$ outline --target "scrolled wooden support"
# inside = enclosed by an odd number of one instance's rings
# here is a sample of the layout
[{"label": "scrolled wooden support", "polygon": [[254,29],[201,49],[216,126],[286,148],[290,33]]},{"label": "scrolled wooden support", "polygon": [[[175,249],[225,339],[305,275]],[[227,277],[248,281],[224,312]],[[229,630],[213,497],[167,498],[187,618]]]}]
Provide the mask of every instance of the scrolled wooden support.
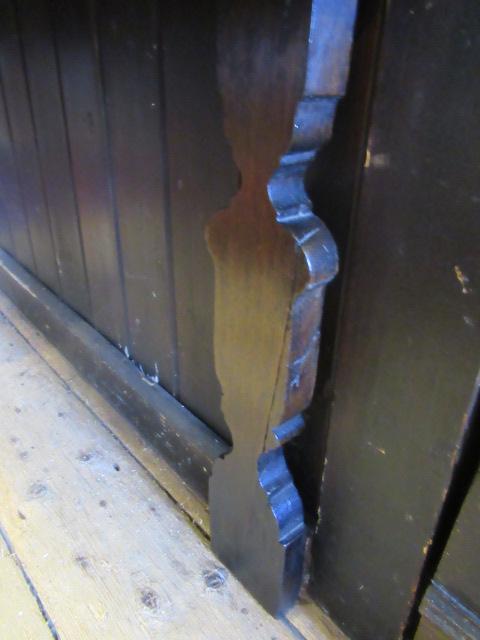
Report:
[{"label": "scrolled wooden support", "polygon": [[313,213],[304,186],[305,169],[317,150],[330,136],[336,105],[345,88],[356,1],[323,0],[283,2],[238,0],[225,2],[220,11],[218,30],[218,74],[225,118],[225,128],[241,178],[241,186],[227,209],[215,215],[207,227],[207,240],[215,267],[215,368],[223,392],[222,409],[232,437],[232,451],[214,464],[209,490],[212,545],[218,556],[274,616],[284,612],[296,598],[301,580],[305,532],[302,504],[285,461],[282,445],[297,434],[303,426],[301,414],[310,401],[314,385],[319,344],[319,329],[325,285],[335,276],[338,260],[335,244],[324,224]]}]

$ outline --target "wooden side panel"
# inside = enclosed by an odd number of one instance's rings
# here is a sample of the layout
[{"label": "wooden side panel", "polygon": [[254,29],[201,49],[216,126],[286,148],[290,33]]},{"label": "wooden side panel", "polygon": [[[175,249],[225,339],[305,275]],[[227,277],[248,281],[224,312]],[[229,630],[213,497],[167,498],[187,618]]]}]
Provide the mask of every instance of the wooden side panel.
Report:
[{"label": "wooden side panel", "polygon": [[190,3],[186,12],[185,3],[171,0],[162,3],[161,22],[163,38],[166,111],[166,127],[168,142],[169,182],[172,223],[172,245],[174,269],[179,371],[179,398],[189,406],[191,410],[225,438],[230,438],[221,409],[221,392],[214,367],[213,338],[214,276],[212,259],[208,251],[205,236],[205,229],[208,219],[216,212],[225,208],[236,189],[239,177],[223,129],[223,116],[216,74],[217,57],[216,38],[216,2],[212,0]]},{"label": "wooden side panel", "polygon": [[146,371],[175,395],[177,387],[176,345],[170,250],[170,225],[166,176],[167,168],[164,123],[164,99],[161,74],[161,55],[162,45],[159,35],[158,3],[148,0],[134,2],[116,1],[97,3],[97,20],[111,156],[120,238],[130,339],[126,352],[145,367]]},{"label": "wooden side panel", "polygon": [[338,342],[337,371],[318,530],[315,535],[312,589],[317,599],[352,638],[398,638],[407,619],[463,437],[480,358],[479,166],[478,119],[479,84],[472,84],[480,51],[478,2],[470,0],[459,5],[444,1],[429,3],[389,2],[360,202],[353,239]]},{"label": "wooden side panel", "polygon": [[45,191],[39,161],[37,142],[25,72],[24,60],[13,3],[7,1],[2,4],[0,27],[0,70],[6,106],[8,111],[12,141],[15,152],[16,167],[24,208],[27,216],[37,275],[45,284],[58,293],[60,292],[60,285],[55,247],[52,239],[51,224],[45,196]]},{"label": "wooden side panel", "polygon": [[118,251],[116,222],[114,214],[114,198],[108,164],[109,160],[105,122],[104,105],[92,4],[81,0],[63,0],[53,3],[55,34],[58,50],[61,89],[63,95],[77,205],[79,214],[92,307],[91,319],[95,327],[116,344],[127,345],[127,333],[123,293],[123,275]]},{"label": "wooden side panel", "polygon": [[[222,409],[233,440],[233,451],[215,463],[210,483],[211,542],[215,551],[272,614],[279,615],[295,601],[301,580],[305,531],[302,504],[285,461],[282,445],[299,433],[303,425],[301,413],[309,403],[315,379],[319,342],[319,330],[325,286],[337,272],[336,246],[324,224],[313,215],[304,187],[305,171],[318,146],[323,146],[330,136],[336,105],[345,88],[356,3],[350,0],[339,5],[329,0],[297,2],[287,6],[243,0],[222,3],[218,37],[218,68],[225,118],[225,131],[241,174],[240,187],[226,210],[217,213],[208,225],[208,242],[215,266],[215,364],[222,390]],[[326,44],[330,39],[337,44],[330,49]],[[323,51],[319,65],[317,53]]]},{"label": "wooden side panel", "polygon": [[33,3],[26,0],[18,0],[20,30],[25,54],[29,88],[47,202],[51,217],[57,255],[57,261],[63,298],[75,309],[85,317],[90,318],[90,302],[76,202],[76,196],[72,179],[69,143],[65,124],[63,98],[59,84],[57,59],[47,2],[43,0]]}]

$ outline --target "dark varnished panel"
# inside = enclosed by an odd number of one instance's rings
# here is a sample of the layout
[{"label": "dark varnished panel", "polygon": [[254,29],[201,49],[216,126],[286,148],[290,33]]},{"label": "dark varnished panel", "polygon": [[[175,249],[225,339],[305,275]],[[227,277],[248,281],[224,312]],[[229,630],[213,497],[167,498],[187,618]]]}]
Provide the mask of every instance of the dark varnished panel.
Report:
[{"label": "dark varnished panel", "polygon": [[48,2],[44,0],[33,2],[26,0],[18,0],[19,26],[24,49],[29,90],[46,199],[51,218],[52,228],[57,255],[57,263],[63,298],[85,317],[90,317],[90,302],[84,261],[83,250],[76,205],[76,196],[72,179],[68,136],[65,126],[63,101],[59,81],[55,47],[50,20]]},{"label": "dark varnished panel", "polygon": [[221,410],[221,393],[214,367],[213,336],[214,277],[212,260],[205,241],[205,227],[208,220],[214,213],[226,207],[238,184],[238,170],[233,162],[223,129],[223,118],[216,74],[217,57],[216,42],[216,1],[210,0],[190,3],[186,12],[185,3],[171,0],[163,3],[160,16],[163,38],[164,68],[170,197],[172,220],[172,247],[174,259],[175,292],[179,371],[178,397],[209,425],[228,440],[229,436]]},{"label": "dark varnished panel", "polygon": [[135,2],[117,1],[97,3],[97,20],[116,205],[118,217],[130,340],[127,347],[131,356],[138,362],[168,390],[175,393],[177,384],[176,346],[171,271],[168,195],[166,191],[166,157],[161,66],[160,54],[162,45],[159,36],[159,19],[156,2],[145,0]]},{"label": "dark varnished panel", "polygon": [[34,271],[34,265],[30,242],[28,226],[18,185],[14,154],[12,147],[8,116],[2,91],[0,95],[0,209],[3,246],[15,255],[19,261],[31,271]]},{"label": "dark varnished panel", "polygon": [[444,1],[429,3],[394,1],[388,10],[360,204],[353,239],[339,340],[336,380],[319,525],[314,542],[315,597],[353,638],[397,638],[406,622],[465,428],[465,417],[474,387],[480,354],[480,323],[478,246],[480,233],[479,201],[478,138],[471,133],[478,129],[478,85],[471,84],[480,50],[478,2],[470,0],[459,5]]},{"label": "dark varnished panel", "polygon": [[60,286],[56,263],[55,251],[52,239],[50,219],[47,208],[43,183],[39,163],[35,132],[28,89],[25,74],[25,66],[18,32],[14,6],[11,2],[2,2],[2,10],[0,24],[0,70],[5,100],[8,111],[12,143],[15,151],[16,168],[24,209],[27,216],[37,276],[53,290],[60,292]]},{"label": "dark varnished panel", "polygon": [[18,174],[16,166],[15,151],[13,143],[8,109],[5,97],[5,91],[1,77],[0,94],[0,138],[1,142],[0,153],[1,172],[0,179],[2,215],[8,218],[13,251],[18,260],[31,271],[35,272],[35,263],[33,255],[27,218],[24,207],[18,181]]},{"label": "dark varnished panel", "polygon": [[[4,194],[4,188],[2,184],[2,189],[0,193],[0,246],[11,254],[14,255],[14,247],[10,227],[8,211],[9,204]],[[4,164],[9,161],[7,153],[8,149],[8,138],[4,140],[3,133],[1,144],[0,156],[1,166],[1,172],[0,179],[4,182],[6,178],[2,178],[5,174]],[[3,113],[4,107],[3,101],[0,105]]]},{"label": "dark varnished panel", "polygon": [[14,254],[13,242],[12,239],[9,222],[6,210],[4,204],[3,198],[0,204],[0,247],[8,252],[12,255]]},{"label": "dark varnished panel", "polygon": [[123,293],[121,264],[118,250],[116,222],[114,212],[114,198],[109,170],[109,157],[105,124],[104,106],[92,3],[84,0],[62,0],[52,3],[60,72],[77,205],[79,214],[91,300],[91,320],[95,327],[117,345],[125,346],[127,342],[127,332]]}]

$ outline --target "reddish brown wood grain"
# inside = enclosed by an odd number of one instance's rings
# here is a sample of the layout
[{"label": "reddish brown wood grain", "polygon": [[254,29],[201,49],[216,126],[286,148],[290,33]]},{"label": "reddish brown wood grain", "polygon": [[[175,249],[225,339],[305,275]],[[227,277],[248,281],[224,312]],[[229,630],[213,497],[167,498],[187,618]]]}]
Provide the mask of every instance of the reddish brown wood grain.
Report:
[{"label": "reddish brown wood grain", "polygon": [[[222,389],[222,410],[233,439],[233,452],[215,464],[210,485],[213,548],[271,613],[278,614],[291,604],[297,593],[301,576],[304,536],[302,505],[285,462],[281,444],[297,434],[303,424],[300,414],[310,401],[315,378],[324,285],[334,276],[338,264],[335,244],[321,221],[313,215],[303,186],[304,172],[318,145],[328,139],[339,94],[343,87],[351,38],[342,36],[351,32],[355,2],[345,2],[343,20],[332,19],[338,12],[331,2],[296,2],[291,4],[241,2],[230,3],[220,17],[218,41],[218,71],[225,115],[225,131],[241,176],[241,186],[226,210],[217,214],[208,225],[208,243],[215,265],[215,367]],[[341,25],[337,46],[322,49],[320,41],[336,35]]]}]

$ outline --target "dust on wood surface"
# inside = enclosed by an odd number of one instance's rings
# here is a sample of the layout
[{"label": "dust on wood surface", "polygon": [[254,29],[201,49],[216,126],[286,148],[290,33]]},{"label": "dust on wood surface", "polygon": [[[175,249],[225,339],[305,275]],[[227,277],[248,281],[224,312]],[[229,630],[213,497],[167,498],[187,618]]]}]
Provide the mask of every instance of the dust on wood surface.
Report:
[{"label": "dust on wood surface", "polygon": [[[18,556],[28,570],[60,638],[147,638],[151,637],[174,638],[301,638],[323,640],[343,637],[316,607],[301,603],[291,610],[288,623],[273,620],[216,561],[199,532],[179,510],[183,509],[203,532],[209,532],[208,515],[203,505],[127,422],[94,389],[80,378],[75,370],[21,314],[0,291],[0,402],[1,426],[0,479],[3,495],[0,506],[0,522],[12,538]],[[22,628],[13,628],[1,640],[22,638]],[[16,501],[34,509],[29,517],[16,507]],[[33,611],[39,607],[31,595]],[[44,494],[32,497],[30,492]]]},{"label": "dust on wood surface", "polygon": [[17,563],[15,556],[8,548],[0,535],[0,638],[7,640],[11,638],[17,640],[51,640],[52,636],[47,624],[23,574]]},{"label": "dust on wood surface", "polygon": [[[16,554],[29,576],[60,638],[132,639],[159,638],[292,638],[282,622],[271,619],[229,574],[220,566],[185,516],[130,454],[100,424],[97,417],[90,412],[4,318],[0,317],[0,379],[0,484],[1,490],[0,521],[11,541]],[[27,636],[26,618],[20,620],[1,637],[5,640]],[[8,607],[12,590],[1,590],[2,607]]]}]

